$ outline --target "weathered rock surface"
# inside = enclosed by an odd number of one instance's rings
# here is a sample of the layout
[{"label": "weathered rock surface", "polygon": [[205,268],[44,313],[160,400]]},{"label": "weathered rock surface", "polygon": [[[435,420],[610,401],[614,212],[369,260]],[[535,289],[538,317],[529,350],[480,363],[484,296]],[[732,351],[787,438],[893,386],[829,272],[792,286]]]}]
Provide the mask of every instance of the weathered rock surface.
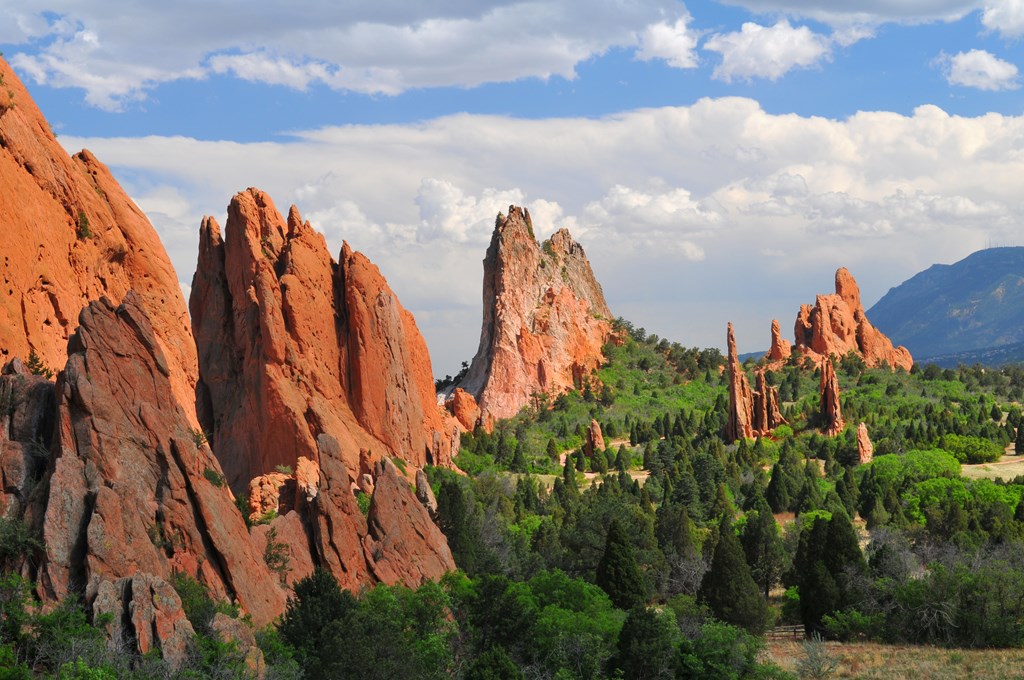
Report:
[{"label": "weathered rock surface", "polygon": [[426,475],[422,470],[418,470],[416,474],[416,496],[421,503],[427,510],[431,518],[437,520],[438,504],[435,495]]},{"label": "weathered rock surface", "polygon": [[870,463],[873,459],[873,445],[869,437],[866,423],[862,422],[858,425],[857,436],[858,458],[859,464],[863,464]]},{"label": "weathered rock surface", "polygon": [[481,421],[482,412],[474,397],[458,386],[445,400],[445,407],[455,418],[464,431],[472,431]]},{"label": "weathered rock surface", "polygon": [[778,389],[768,384],[764,368],[757,370],[756,377],[756,390],[753,394],[753,418],[752,425],[755,434],[762,435],[770,434],[778,425],[789,424],[780,412]]},{"label": "weathered rock surface", "polygon": [[729,322],[727,333],[727,345],[728,349],[727,366],[729,385],[729,410],[726,428],[726,437],[728,441],[733,441],[767,435],[780,425],[787,423],[780,411],[778,390],[767,383],[764,367],[758,370],[756,376],[756,391],[752,391],[745,371],[738,358],[733,328]]},{"label": "weathered rock surface", "polygon": [[727,345],[728,351],[727,368],[729,384],[728,388],[729,396],[729,410],[726,431],[726,439],[730,442],[742,439],[752,438],[754,434],[753,421],[753,397],[746,374],[738,358],[733,326],[729,323],[727,329]]},{"label": "weathered rock surface", "polygon": [[0,213],[0,278],[0,365],[17,355],[25,362],[33,351],[50,370],[59,370],[66,362],[68,340],[75,328],[79,312],[89,301],[105,296],[120,301],[129,289],[138,292],[138,303],[152,321],[155,340],[163,352],[174,396],[194,423],[194,389],[197,377],[197,362],[187,309],[172,265],[151,223],[120,187],[106,167],[85,149],[71,158],[59,144],[38,108],[8,64],[0,57]]},{"label": "weathered rock surface", "polygon": [[258,645],[252,628],[239,620],[219,612],[214,615],[210,625],[211,629],[221,642],[234,645],[243,658],[245,666],[253,678],[260,680],[266,675],[266,667],[264,655]]},{"label": "weathered rock surface", "polygon": [[401,583],[409,587],[417,587],[427,580],[437,580],[447,572],[454,570],[456,566],[444,535],[430,517],[428,511],[411,491],[407,481],[389,459],[385,459],[377,464],[376,486],[368,517],[368,534],[362,539],[368,567],[376,579],[390,584]]},{"label": "weathered rock surface", "polygon": [[781,334],[781,328],[778,320],[773,319],[771,329],[771,345],[766,357],[769,362],[778,363],[784,363],[789,359],[792,353],[791,345],[788,340],[784,339]]},{"label": "weathered rock surface", "polygon": [[586,438],[583,448],[585,456],[592,457],[596,451],[604,451],[606,447],[600,425],[595,419],[592,419],[586,433]]},{"label": "weathered rock surface", "polygon": [[4,368],[0,380],[0,483],[0,516],[18,515],[27,508],[31,491],[44,474],[54,426],[55,403],[54,384],[43,377],[30,374],[18,358],[13,358]]},{"label": "weathered rock surface", "polygon": [[851,274],[844,268],[840,268],[835,275],[835,294],[818,295],[814,305],[802,305],[795,324],[795,341],[793,351],[809,356],[819,364],[822,357],[834,355],[842,357],[852,351],[862,357],[868,367],[875,367],[883,364],[909,371],[913,365],[913,359],[908,350],[902,346],[894,347],[889,339],[870,324],[861,303],[859,288]]},{"label": "weathered rock surface", "polygon": [[345,245],[335,264],[322,237],[292,208],[286,221],[265,193],[252,188],[236,195],[230,203],[224,239],[215,220],[206,217],[201,227],[199,260],[190,298],[201,376],[197,390],[197,408],[233,489],[242,490],[252,479],[281,465],[294,466],[300,455],[320,463],[316,437],[326,432],[339,443],[344,467],[355,482],[363,450],[373,462],[388,454],[400,457],[415,465],[451,465],[454,423],[436,404],[431,367],[426,345],[411,315],[404,310],[374,264]]},{"label": "weathered rock surface", "polygon": [[170,381],[171,368],[137,296],[130,291],[118,308],[105,298],[89,304],[80,314],[78,330],[69,341],[67,366],[57,379],[56,427],[45,484],[50,492],[39,511],[45,555],[37,575],[37,587],[42,598],[55,602],[77,591],[91,602],[103,584],[142,573],[167,581],[176,570],[203,582],[215,597],[236,600],[259,626],[269,622],[283,610],[285,595],[250,542],[246,527],[223,481],[219,464],[206,444],[197,445],[185,412],[175,400]]},{"label": "weathered rock surface", "polygon": [[483,320],[479,347],[466,376],[459,385],[476,399],[485,417],[503,418],[514,416],[537,393],[558,394],[579,385],[594,370],[604,362],[602,347],[611,337],[611,314],[582,247],[563,228],[542,245],[535,240],[528,210],[510,205],[508,216],[499,215],[484,262],[483,295]]},{"label": "weathered rock surface", "polygon": [[124,645],[140,654],[146,654],[155,649],[160,649],[161,657],[173,668],[178,668],[187,658],[195,632],[185,615],[179,595],[171,585],[161,578],[147,573],[139,572],[113,581],[107,580],[100,582],[92,608],[94,616],[110,614],[110,621],[106,627],[108,643],[113,650],[122,650]]},{"label": "weathered rock surface", "polygon": [[840,389],[837,377],[831,359],[827,357],[821,360],[820,373],[820,410],[824,433],[829,436],[834,436],[840,433],[846,425],[841,412],[840,395]]}]

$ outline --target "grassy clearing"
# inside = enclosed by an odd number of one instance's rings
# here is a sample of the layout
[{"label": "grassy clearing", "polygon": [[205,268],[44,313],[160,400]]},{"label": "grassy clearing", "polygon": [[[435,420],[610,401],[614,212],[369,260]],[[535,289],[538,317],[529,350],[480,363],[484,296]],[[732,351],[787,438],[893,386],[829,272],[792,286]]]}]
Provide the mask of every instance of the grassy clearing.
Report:
[{"label": "grassy clearing", "polygon": [[1000,478],[1009,481],[1020,475],[1024,475],[1024,456],[1004,455],[999,461],[973,465],[962,465],[961,472],[964,477],[975,479],[993,479]]},{"label": "grassy clearing", "polygon": [[[921,646],[826,642],[827,652],[841,661],[832,678],[907,678],[935,680],[961,680],[967,678],[1024,678],[1024,649],[968,650]],[[801,641],[768,641],[767,650],[770,660],[791,672],[796,672],[797,662],[806,656]]]}]

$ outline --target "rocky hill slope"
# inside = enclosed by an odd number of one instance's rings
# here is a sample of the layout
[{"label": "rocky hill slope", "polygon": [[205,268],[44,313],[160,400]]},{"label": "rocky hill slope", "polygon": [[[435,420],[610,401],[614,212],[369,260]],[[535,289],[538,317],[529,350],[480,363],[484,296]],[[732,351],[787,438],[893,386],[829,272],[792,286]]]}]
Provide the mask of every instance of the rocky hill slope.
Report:
[{"label": "rocky hill slope", "polygon": [[67,358],[67,344],[76,327],[79,312],[90,301],[106,296],[119,302],[129,290],[137,291],[139,304],[152,321],[156,341],[164,351],[174,395],[194,423],[194,388],[197,377],[197,362],[188,313],[173,267],[152,225],[116,182],[107,168],[86,149],[71,157],[59,144],[43,116],[10,66],[0,57],[0,252],[3,258],[0,304],[0,364],[16,356],[26,361],[32,352],[51,370],[62,368]]},{"label": "rocky hill slope", "polygon": [[499,214],[484,261],[483,294],[483,319],[479,347],[466,375],[458,386],[477,400],[482,419],[514,416],[537,393],[557,394],[576,386],[604,362],[601,349],[611,336],[611,314],[582,247],[563,228],[542,244],[535,239],[529,211],[510,205],[507,216]]},{"label": "rocky hill slope", "polygon": [[1024,342],[1024,247],[1003,247],[978,251],[952,265],[936,264],[888,291],[868,312],[878,327],[896,341],[906,346],[918,357],[930,357],[983,350]]},{"label": "rocky hill slope", "polygon": [[[173,584],[178,579],[193,579],[217,599],[236,603],[260,626],[282,615],[290,585],[321,565],[352,591],[377,582],[417,585],[456,568],[451,552],[431,513],[437,509],[425,477],[415,469],[427,464],[450,465],[459,429],[435,402],[428,351],[411,315],[403,309],[375,266],[345,245],[336,264],[319,235],[292,210],[286,222],[259,190],[244,191],[231,202],[225,240],[213,219],[204,219],[191,308],[198,336],[194,339],[176,275],[154,230],[112,177],[87,151],[69,159],[14,74],[0,61],[0,74],[11,95],[0,89],[0,229],[5,294],[0,297],[0,506],[4,529],[24,528],[28,552],[0,555],[0,567],[25,575],[46,607],[73,596],[108,626],[110,638],[143,654],[157,648],[172,665],[181,662],[193,633]],[[255,506],[256,526],[250,527],[229,482]]]}]

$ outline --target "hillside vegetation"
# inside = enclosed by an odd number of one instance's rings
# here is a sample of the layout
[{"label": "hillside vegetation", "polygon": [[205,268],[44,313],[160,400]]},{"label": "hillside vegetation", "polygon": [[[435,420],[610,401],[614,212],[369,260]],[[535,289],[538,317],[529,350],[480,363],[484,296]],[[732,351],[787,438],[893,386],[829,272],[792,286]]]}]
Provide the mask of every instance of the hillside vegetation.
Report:
[{"label": "hillside vegetation", "polygon": [[[847,429],[834,439],[818,434],[818,371],[799,359],[767,375],[780,394],[786,420],[770,437],[735,442],[723,440],[728,400],[721,353],[676,345],[619,320],[619,340],[606,346],[608,363],[576,389],[549,401],[541,396],[515,417],[465,435],[457,463],[468,475],[441,468],[427,469],[438,503],[437,516],[461,571],[417,589],[381,585],[360,594],[343,592],[329,573],[320,570],[297,584],[281,624],[257,633],[272,678],[737,678],[792,677],[833,656],[843,677],[880,677],[874,666],[854,664],[841,646],[766,648],[766,632],[791,624],[810,635],[872,647],[878,657],[893,645],[928,645],[951,649],[937,657],[972,668],[1002,668],[1003,653],[988,666],[973,649],[1024,648],[1024,479],[972,479],[963,476],[964,466],[994,462],[1017,437],[1024,394],[1024,370],[922,367],[909,372],[869,369],[854,355],[836,359]],[[8,574],[2,590],[6,609],[0,652],[17,677],[249,677],[245,653],[212,633],[212,616],[233,609],[185,579],[175,584],[198,633],[189,665],[174,674],[157,659],[132,661],[110,652],[73,601],[59,615],[34,610],[23,580]],[[2,527],[4,554],[31,554],[39,545],[13,525]],[[859,465],[855,431],[864,421],[874,442],[874,460]],[[592,420],[600,423],[608,448],[586,455],[582,450]]]}]

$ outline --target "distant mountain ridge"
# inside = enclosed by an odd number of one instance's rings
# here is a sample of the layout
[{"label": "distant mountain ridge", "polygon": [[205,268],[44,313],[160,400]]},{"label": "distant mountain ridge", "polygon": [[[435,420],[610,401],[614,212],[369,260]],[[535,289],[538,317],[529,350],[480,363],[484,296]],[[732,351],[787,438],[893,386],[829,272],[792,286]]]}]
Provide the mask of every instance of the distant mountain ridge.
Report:
[{"label": "distant mountain ridge", "polygon": [[868,313],[874,324],[895,342],[904,345],[919,359],[979,351],[1024,342],[1024,247],[1000,247],[978,251],[951,265],[935,264],[890,290]]}]

